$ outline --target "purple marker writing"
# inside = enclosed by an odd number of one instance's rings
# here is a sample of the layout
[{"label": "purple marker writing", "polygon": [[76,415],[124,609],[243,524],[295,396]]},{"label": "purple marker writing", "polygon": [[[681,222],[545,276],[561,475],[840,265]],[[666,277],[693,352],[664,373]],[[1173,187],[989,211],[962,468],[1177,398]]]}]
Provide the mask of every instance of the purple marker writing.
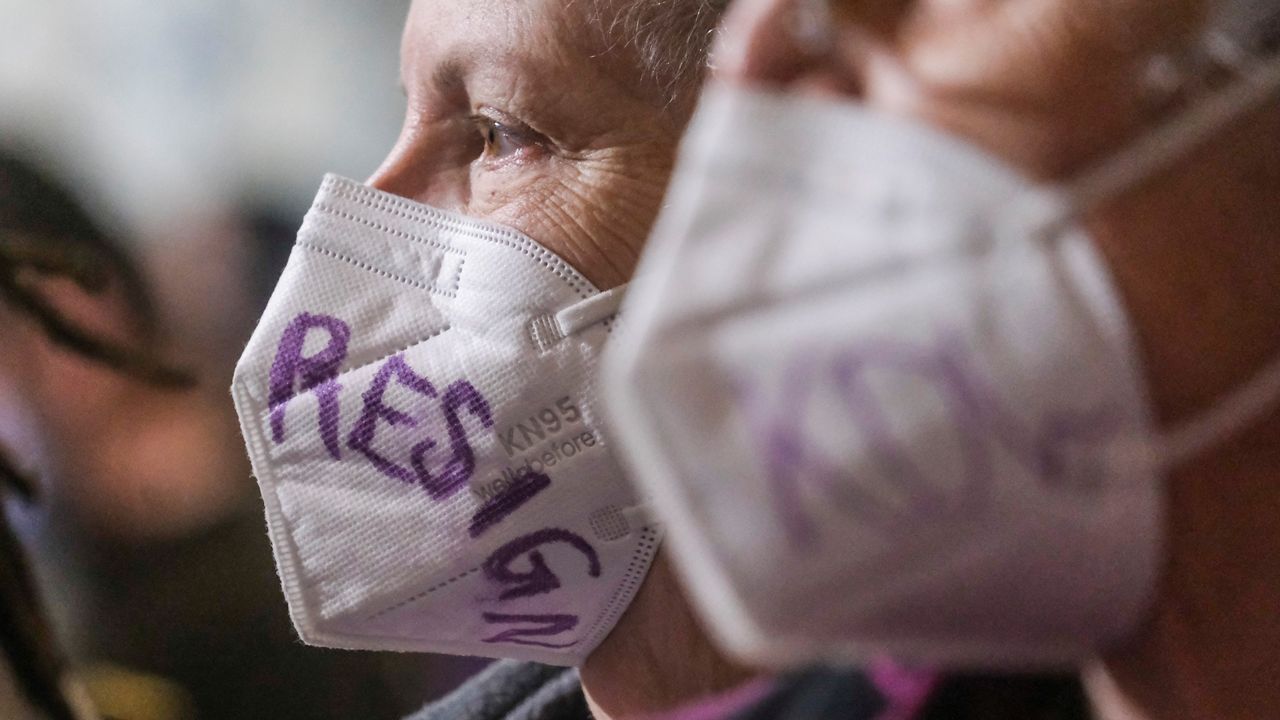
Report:
[{"label": "purple marker writing", "polygon": [[[493,553],[484,563],[483,568],[486,576],[494,582],[513,586],[500,593],[499,600],[506,600],[543,594],[562,587],[560,580],[547,565],[543,555],[536,549],[552,543],[564,543],[582,553],[588,561],[587,575],[598,578],[602,572],[599,556],[591,545],[581,536],[564,529],[548,528],[518,538],[504,545]],[[524,573],[511,570],[512,563],[527,553],[530,569]]]},{"label": "purple marker writing", "polygon": [[[303,312],[295,317],[284,330],[270,373],[269,401],[272,438],[276,444],[284,442],[286,412],[289,402],[299,394],[314,390],[319,402],[319,423],[321,436],[330,456],[340,459],[339,440],[339,410],[338,397],[340,386],[336,380],[341,363],[346,359],[351,332],[349,326],[340,319],[326,315]],[[311,330],[324,330],[330,339],[322,351],[308,357],[302,356],[307,336]]]}]

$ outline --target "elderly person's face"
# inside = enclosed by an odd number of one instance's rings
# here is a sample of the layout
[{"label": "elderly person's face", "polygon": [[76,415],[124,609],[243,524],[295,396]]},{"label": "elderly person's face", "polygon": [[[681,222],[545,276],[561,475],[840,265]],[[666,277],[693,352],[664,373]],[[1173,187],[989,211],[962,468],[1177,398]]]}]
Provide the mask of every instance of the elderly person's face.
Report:
[{"label": "elderly person's face", "polygon": [[[828,4],[809,0],[739,0],[725,22],[725,41],[714,57],[722,80],[797,93],[844,96],[879,111],[922,120],[979,145],[1038,179],[1067,179],[1141,134],[1154,118],[1149,90],[1138,71],[1155,52],[1183,44],[1196,32],[1210,4],[1201,0],[1086,2],[1082,0],[836,0]],[[1136,332],[1156,416],[1166,428],[1202,413],[1280,352],[1280,251],[1275,239],[1280,226],[1280,111],[1271,105],[1218,134],[1202,148],[1154,180],[1097,209],[1086,219],[1119,287]],[[1260,717],[1275,714],[1280,667],[1276,552],[1280,552],[1280,462],[1275,455],[1280,426],[1275,414],[1236,438],[1179,467],[1166,479],[1168,499],[1166,565],[1149,624],[1106,658],[1122,690],[1151,717]]]},{"label": "elderly person's face", "polygon": [[638,63],[591,13],[609,4],[558,0],[489,0],[461,3],[444,0],[419,0],[412,5],[403,40],[402,77],[409,105],[400,140],[370,183],[384,191],[517,228],[572,263],[599,287],[611,287],[627,280],[661,199],[677,142],[689,110],[680,103],[668,107],[643,75]]},{"label": "elderly person's face", "polygon": [[[401,74],[408,102],[404,127],[396,146],[369,183],[382,191],[518,229],[571,263],[600,289],[627,282],[661,202],[681,134],[691,112],[701,74],[696,52],[685,55],[713,27],[715,3],[704,0],[638,4],[629,0],[415,0],[404,31]],[[746,673],[720,658],[698,627],[661,553],[616,628],[580,670],[597,717],[628,716],[670,708],[685,699],[721,689],[742,679]],[[664,46],[661,37],[651,38],[647,53],[630,34],[646,25],[645,8],[676,10],[674,34],[689,40]],[[666,46],[680,61],[662,66],[651,50]]]}]

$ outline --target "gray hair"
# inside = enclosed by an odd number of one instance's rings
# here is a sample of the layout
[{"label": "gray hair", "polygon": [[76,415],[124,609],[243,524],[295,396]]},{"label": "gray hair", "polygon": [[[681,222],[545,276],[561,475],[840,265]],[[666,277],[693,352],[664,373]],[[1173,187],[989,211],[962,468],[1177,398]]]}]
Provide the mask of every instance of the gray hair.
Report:
[{"label": "gray hair", "polygon": [[605,38],[608,48],[625,50],[633,53],[640,66],[643,84],[658,92],[668,105],[676,104],[688,92],[695,89],[705,74],[708,55],[717,26],[731,0],[606,0],[591,0],[591,20]]}]

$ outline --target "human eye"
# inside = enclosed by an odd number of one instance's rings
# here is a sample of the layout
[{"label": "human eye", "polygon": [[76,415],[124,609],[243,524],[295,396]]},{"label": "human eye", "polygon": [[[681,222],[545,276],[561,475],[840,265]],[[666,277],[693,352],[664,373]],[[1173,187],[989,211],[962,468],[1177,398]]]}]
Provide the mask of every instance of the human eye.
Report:
[{"label": "human eye", "polygon": [[482,160],[493,162],[526,161],[534,159],[545,150],[546,145],[536,132],[512,119],[482,112],[474,115],[472,119],[483,140]]}]

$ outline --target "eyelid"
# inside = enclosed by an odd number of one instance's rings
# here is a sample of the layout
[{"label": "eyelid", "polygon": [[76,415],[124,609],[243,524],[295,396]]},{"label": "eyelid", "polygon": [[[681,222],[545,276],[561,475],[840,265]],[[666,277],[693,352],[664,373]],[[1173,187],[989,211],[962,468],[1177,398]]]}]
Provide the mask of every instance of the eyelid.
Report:
[{"label": "eyelid", "polygon": [[483,150],[478,159],[494,167],[513,162],[522,164],[537,157],[545,156],[548,152],[546,145],[530,138],[520,130],[511,128],[498,121],[479,115],[472,115],[473,120],[483,138]]},{"label": "eyelid", "polygon": [[473,116],[474,121],[502,128],[507,134],[518,139],[550,145],[550,140],[520,121],[500,111],[487,107],[479,107]]},{"label": "eyelid", "polygon": [[550,136],[536,129],[527,123],[506,112],[489,105],[481,105],[476,108],[473,117],[479,121],[500,125],[511,136],[520,141],[539,146],[555,155],[566,157],[571,157],[571,153],[560,143]]}]

